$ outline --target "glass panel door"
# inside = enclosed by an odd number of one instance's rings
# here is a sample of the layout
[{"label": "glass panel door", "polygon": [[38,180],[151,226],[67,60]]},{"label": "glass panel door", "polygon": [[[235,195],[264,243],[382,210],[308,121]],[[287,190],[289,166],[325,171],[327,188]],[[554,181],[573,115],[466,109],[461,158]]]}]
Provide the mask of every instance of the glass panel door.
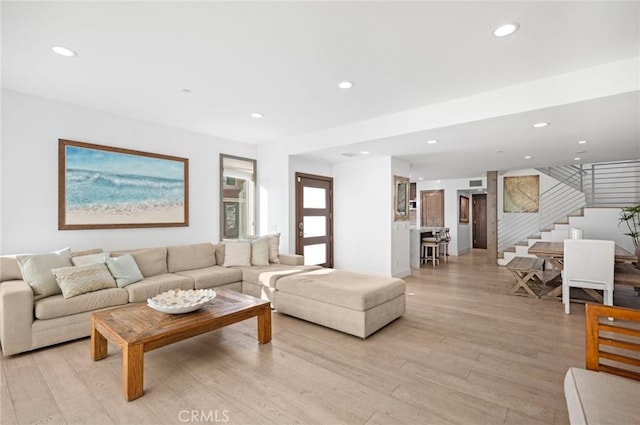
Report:
[{"label": "glass panel door", "polygon": [[304,256],[306,265],[320,265],[326,267],[333,267],[332,206],[332,179],[328,177],[318,176],[296,173],[296,253]]}]

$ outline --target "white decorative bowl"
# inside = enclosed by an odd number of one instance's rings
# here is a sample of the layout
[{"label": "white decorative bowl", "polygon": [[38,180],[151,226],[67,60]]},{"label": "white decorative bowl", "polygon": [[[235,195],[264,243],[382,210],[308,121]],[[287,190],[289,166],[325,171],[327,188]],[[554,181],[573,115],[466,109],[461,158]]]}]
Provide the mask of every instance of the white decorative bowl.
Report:
[{"label": "white decorative bowl", "polygon": [[215,298],[217,293],[212,289],[190,290],[184,290],[177,289],[164,292],[146,300],[148,306],[154,309],[165,313],[174,314],[180,314],[194,311],[198,309]]}]

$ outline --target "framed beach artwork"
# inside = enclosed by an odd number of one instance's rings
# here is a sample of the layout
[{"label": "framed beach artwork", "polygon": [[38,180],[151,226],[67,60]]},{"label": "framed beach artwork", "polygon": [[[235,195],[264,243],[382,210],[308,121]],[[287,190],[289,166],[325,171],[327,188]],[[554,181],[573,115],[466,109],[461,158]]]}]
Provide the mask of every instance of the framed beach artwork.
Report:
[{"label": "framed beach artwork", "polygon": [[188,206],[188,159],[152,153],[59,139],[59,187],[58,230],[164,227],[188,226],[189,221]]}]

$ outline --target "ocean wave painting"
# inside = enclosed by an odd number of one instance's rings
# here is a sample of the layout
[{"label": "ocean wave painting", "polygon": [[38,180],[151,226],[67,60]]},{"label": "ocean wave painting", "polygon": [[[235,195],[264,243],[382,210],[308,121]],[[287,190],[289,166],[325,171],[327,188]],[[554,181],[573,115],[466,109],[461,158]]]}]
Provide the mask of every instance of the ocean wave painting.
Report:
[{"label": "ocean wave painting", "polygon": [[87,144],[85,143],[60,140],[65,145],[60,149],[61,161],[64,165],[62,184],[64,188],[64,213],[60,218],[60,229],[175,226],[188,225],[187,192],[187,159]]}]

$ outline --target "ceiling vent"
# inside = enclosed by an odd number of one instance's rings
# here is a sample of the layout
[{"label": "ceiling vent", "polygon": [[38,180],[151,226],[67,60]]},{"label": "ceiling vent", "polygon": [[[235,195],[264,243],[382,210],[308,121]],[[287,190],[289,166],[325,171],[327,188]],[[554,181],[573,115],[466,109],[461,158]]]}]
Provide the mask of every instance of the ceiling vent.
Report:
[{"label": "ceiling vent", "polygon": [[482,187],[482,180],[470,180],[469,183],[469,187]]},{"label": "ceiling vent", "polygon": [[360,153],[354,152],[348,152],[346,153],[342,153],[342,157],[343,156],[351,158],[356,157],[361,155]]}]

